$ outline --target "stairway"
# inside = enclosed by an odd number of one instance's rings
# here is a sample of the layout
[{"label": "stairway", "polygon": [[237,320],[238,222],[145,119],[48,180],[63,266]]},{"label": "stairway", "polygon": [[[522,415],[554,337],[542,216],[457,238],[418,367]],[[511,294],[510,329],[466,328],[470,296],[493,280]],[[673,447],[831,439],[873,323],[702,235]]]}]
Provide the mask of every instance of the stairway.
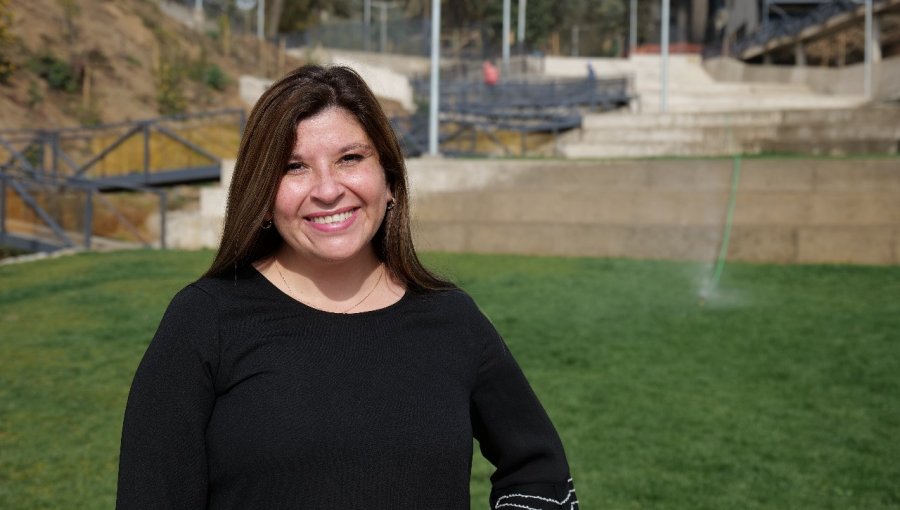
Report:
[{"label": "stairway", "polygon": [[588,60],[600,76],[628,74],[634,77],[634,87],[640,98],[631,112],[586,115],[580,130],[570,132],[560,139],[559,152],[567,158],[598,158],[727,155],[737,153],[787,152],[816,155],[825,154],[873,153],[896,154],[900,140],[900,110],[886,106],[869,106],[863,96],[819,94],[802,84],[716,82],[704,69],[698,56],[674,55],[669,57],[666,113],[661,113],[661,63],[659,55],[637,55],[629,59],[585,59],[581,61],[548,61],[545,71],[553,76],[571,76],[582,74]]},{"label": "stairway", "polygon": [[900,110],[895,105],[851,109],[763,110],[754,111],[673,113],[664,114],[642,113],[593,114],[584,117],[581,129],[569,132],[560,140],[560,153],[567,158],[605,158],[683,156],[719,156],[737,154],[788,153],[835,156],[862,153],[897,154],[900,141]]}]

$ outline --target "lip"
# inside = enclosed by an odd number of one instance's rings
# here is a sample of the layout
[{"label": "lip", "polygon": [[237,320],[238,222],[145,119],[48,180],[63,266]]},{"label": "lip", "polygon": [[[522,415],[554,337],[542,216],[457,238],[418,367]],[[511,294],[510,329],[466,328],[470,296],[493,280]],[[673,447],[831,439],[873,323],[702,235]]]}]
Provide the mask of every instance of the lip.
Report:
[{"label": "lip", "polygon": [[[346,207],[344,208],[313,213],[304,216],[303,218],[307,225],[320,232],[336,232],[345,230],[351,226],[359,215],[360,207]],[[344,220],[336,223],[323,224],[312,221],[314,218],[318,218],[346,213],[351,212],[350,216]]]}]

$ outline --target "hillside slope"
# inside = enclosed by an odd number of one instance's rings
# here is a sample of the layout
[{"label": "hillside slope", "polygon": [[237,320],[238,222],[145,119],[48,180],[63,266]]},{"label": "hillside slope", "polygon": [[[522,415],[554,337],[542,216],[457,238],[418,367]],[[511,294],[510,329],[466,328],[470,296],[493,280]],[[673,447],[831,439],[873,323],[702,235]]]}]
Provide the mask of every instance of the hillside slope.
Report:
[{"label": "hillside slope", "polygon": [[261,48],[254,38],[222,37],[221,32],[199,33],[165,15],[156,0],[10,0],[9,7],[12,16],[11,33],[14,39],[1,50],[16,66],[5,84],[0,84],[0,129],[29,128],[50,128],[150,118],[169,113],[200,111],[230,107],[246,107],[238,97],[237,82],[241,73],[273,77],[299,62],[289,57],[279,61],[271,44]]}]

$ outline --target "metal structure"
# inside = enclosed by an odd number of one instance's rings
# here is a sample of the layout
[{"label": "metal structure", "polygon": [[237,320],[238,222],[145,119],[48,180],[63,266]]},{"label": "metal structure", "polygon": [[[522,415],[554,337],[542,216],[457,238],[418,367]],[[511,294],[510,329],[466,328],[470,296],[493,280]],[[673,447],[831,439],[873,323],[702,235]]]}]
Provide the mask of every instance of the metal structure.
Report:
[{"label": "metal structure", "polygon": [[[544,133],[555,136],[565,131],[580,127],[583,111],[605,111],[627,106],[637,99],[630,77],[600,78],[590,76],[581,79],[531,81],[505,80],[493,85],[466,79],[447,79],[440,82],[439,87],[433,87],[428,79],[417,79],[412,82],[415,95],[424,100],[432,90],[439,90],[439,102],[429,98],[429,110],[439,111],[439,129],[427,129],[428,119],[422,114],[393,118],[392,122],[408,155],[418,155],[428,152],[434,154],[432,143],[445,146],[441,152],[447,154],[477,154],[476,141],[480,135],[489,139],[507,155],[526,155],[526,141],[529,134]],[[498,131],[519,134],[519,146],[517,151],[498,136]],[[469,149],[455,151],[446,146],[450,142],[458,142],[469,139]],[[428,145],[423,136],[432,133]]]},{"label": "metal structure", "polygon": [[[156,197],[160,211],[166,210],[166,193],[159,186],[218,179],[222,160],[215,152],[224,150],[192,138],[187,130],[220,138],[223,128],[233,130],[235,143],[245,125],[243,110],[224,110],[210,113],[163,117],[127,123],[53,130],[0,130],[0,245],[27,251],[50,251],[72,247],[90,248],[99,238],[94,232],[95,204],[107,209],[120,227],[129,232],[133,244],[165,247],[165,214],[160,214],[159,241],[151,243],[107,196],[114,192],[145,193]],[[153,161],[151,155],[162,153],[177,160],[179,151],[182,159],[173,164],[164,161]],[[66,214],[53,211],[62,203],[68,204]],[[21,205],[17,216],[12,209],[14,201]],[[27,218],[22,216],[22,210],[28,211]]]},{"label": "metal structure", "polygon": [[852,0],[836,0],[826,3],[822,3],[803,16],[795,17],[783,16],[769,20],[757,30],[731,44],[730,54],[743,60],[753,59],[775,51],[792,49],[797,43],[830,33],[858,23],[869,17],[873,10],[900,9],[900,3],[896,0],[873,0],[872,2]]}]

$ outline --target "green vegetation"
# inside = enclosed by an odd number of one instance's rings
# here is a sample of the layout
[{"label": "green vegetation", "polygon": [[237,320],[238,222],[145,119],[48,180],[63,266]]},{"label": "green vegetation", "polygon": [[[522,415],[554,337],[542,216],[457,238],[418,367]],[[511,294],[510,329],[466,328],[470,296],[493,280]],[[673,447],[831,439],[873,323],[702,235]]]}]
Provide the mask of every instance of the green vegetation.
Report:
[{"label": "green vegetation", "polygon": [[46,52],[29,60],[29,67],[31,71],[46,81],[50,89],[71,93],[77,92],[80,88],[81,84],[78,74],[72,65],[49,52]]},{"label": "green vegetation", "polygon": [[186,57],[176,47],[163,45],[159,57],[156,73],[157,109],[161,115],[174,115],[182,113],[186,110],[188,101],[184,93],[184,87],[183,83],[188,71],[185,61]]},{"label": "green vegetation", "polygon": [[0,84],[6,84],[16,67],[12,60],[12,55],[14,51],[15,38],[12,33],[13,20],[9,0],[0,0]]},{"label": "green vegetation", "polygon": [[[431,254],[426,261],[467,288],[504,335],[560,431],[567,449],[583,508],[725,509],[884,509],[900,507],[900,444],[896,439],[900,415],[900,267],[727,265],[715,295],[703,302],[696,294],[709,268],[696,263],[625,260]],[[121,417],[130,379],[171,295],[205,268],[211,253],[138,251],[74,256],[0,267],[0,508],[112,508]],[[472,508],[486,508],[488,465],[476,457]]]},{"label": "green vegetation", "polygon": [[219,92],[224,91],[227,86],[229,81],[227,76],[223,70],[217,64],[209,62],[205,50],[201,50],[199,58],[189,64],[189,68],[187,73],[189,78]]}]

